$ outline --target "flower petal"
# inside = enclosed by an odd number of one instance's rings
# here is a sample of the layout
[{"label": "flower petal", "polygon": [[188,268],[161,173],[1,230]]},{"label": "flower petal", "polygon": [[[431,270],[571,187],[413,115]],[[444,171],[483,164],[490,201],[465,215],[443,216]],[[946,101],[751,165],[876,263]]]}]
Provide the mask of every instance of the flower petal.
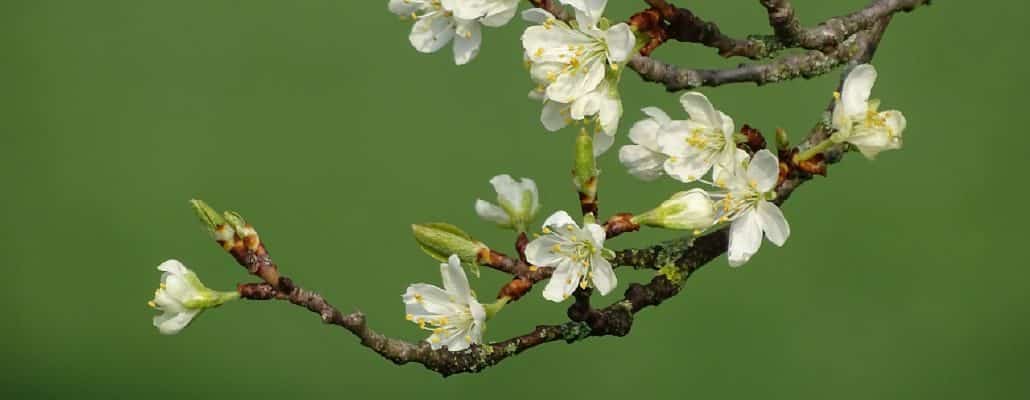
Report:
[{"label": "flower petal", "polygon": [[567,126],[568,122],[569,105],[567,104],[548,100],[545,101],[541,115],[541,121],[546,130],[553,132],[559,130]]},{"label": "flower petal", "polygon": [[464,302],[473,295],[466,275],[459,259],[458,255],[452,255],[448,258],[448,262],[440,264],[442,280],[445,290],[453,297],[452,302]]},{"label": "flower petal", "polygon": [[620,162],[627,168],[629,173],[644,181],[652,181],[661,176],[664,170],[664,163],[667,157],[665,155],[650,150],[644,146],[638,145],[628,145],[620,148],[619,155]]},{"label": "flower petal", "polygon": [[781,211],[775,204],[767,201],[760,201],[756,209],[759,222],[768,240],[777,246],[782,246],[790,235],[790,229],[789,225]]},{"label": "flower petal", "polygon": [[153,319],[154,326],[157,327],[160,333],[166,335],[175,335],[182,331],[202,310],[198,309],[199,310],[188,310],[184,312],[173,314],[166,313],[161,315],[155,316]]},{"label": "flower petal", "polygon": [[877,78],[877,73],[874,67],[868,64],[862,64],[855,67],[847,76],[842,87],[841,100],[846,115],[864,114],[867,110],[869,98],[873,87]]},{"label": "flower petal", "polygon": [[595,247],[599,249],[603,247],[606,237],[606,233],[605,228],[595,223],[589,223],[584,225],[584,229],[588,234],[591,241]]},{"label": "flower petal", "polygon": [[528,262],[535,266],[556,266],[564,256],[553,251],[555,245],[560,247],[566,242],[558,236],[553,234],[539,237],[528,243],[524,251]]},{"label": "flower petal", "polygon": [[598,289],[601,295],[606,295],[612,291],[617,285],[617,278],[610,263],[599,254],[594,254],[591,259],[591,280],[595,288]]},{"label": "flower petal", "polygon": [[614,143],[614,135],[603,132],[597,132],[594,134],[593,147],[593,154],[595,158],[600,156],[608,150]]},{"label": "flower petal", "polygon": [[475,212],[482,218],[501,226],[509,226],[512,222],[511,218],[505,210],[496,205],[480,199],[477,199],[475,203]]},{"label": "flower petal", "polygon": [[747,170],[747,176],[749,183],[753,184],[758,192],[763,193],[771,191],[775,186],[778,180],[779,174],[779,163],[777,157],[767,149],[763,149],[756,153],[753,157]]},{"label": "flower petal", "polygon": [[754,210],[748,210],[734,220],[730,228],[729,237],[728,258],[730,266],[735,267],[741,266],[745,263],[757,252],[760,247],[762,239],[762,230],[757,216]]},{"label": "flower petal", "polygon": [[455,34],[453,47],[454,57],[454,61],[456,65],[465,65],[477,56],[480,50],[482,37],[480,24],[474,21],[462,21],[458,20],[457,27]]},{"label": "flower petal", "polygon": [[413,26],[409,37],[409,41],[416,50],[423,53],[433,53],[439,50],[452,40],[455,34],[454,25],[452,19],[444,16],[441,12],[424,16],[418,19]]},{"label": "flower petal", "polygon": [[627,60],[632,53],[635,42],[635,37],[630,28],[626,23],[620,23],[611,27],[605,34],[608,47],[608,58],[611,63],[621,63]]},{"label": "flower petal", "polygon": [[724,125],[720,115],[705,95],[699,92],[686,92],[680,99],[682,106],[689,115],[691,119],[703,123],[712,128],[720,128]]},{"label": "flower petal", "polygon": [[685,158],[670,158],[666,160],[663,166],[666,173],[671,177],[685,183],[691,183],[703,177],[712,167],[712,163],[703,157],[694,156]]},{"label": "flower petal", "polygon": [[567,225],[572,225],[578,228],[578,225],[575,221],[567,212],[561,210],[554,213],[546,219],[543,225],[544,228],[551,228],[549,229],[561,228]]},{"label": "flower petal", "polygon": [[544,290],[543,295],[545,299],[555,302],[562,302],[575,291],[575,289],[579,284],[582,278],[582,269],[579,265],[568,259],[564,259],[556,268]]},{"label": "flower petal", "polygon": [[546,10],[539,8],[531,8],[523,11],[521,15],[524,21],[535,24],[542,24],[547,21],[554,19],[554,16]]}]

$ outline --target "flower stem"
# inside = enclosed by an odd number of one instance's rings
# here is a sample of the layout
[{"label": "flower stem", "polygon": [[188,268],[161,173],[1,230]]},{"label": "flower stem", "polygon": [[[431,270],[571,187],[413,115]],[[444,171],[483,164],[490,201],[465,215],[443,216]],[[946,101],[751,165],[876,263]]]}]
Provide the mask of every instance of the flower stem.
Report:
[{"label": "flower stem", "polygon": [[836,144],[830,139],[828,138],[820,143],[810,148],[799,154],[795,155],[793,160],[795,164],[800,162],[805,161],[817,155],[822,153],[834,144]]},{"label": "flower stem", "polygon": [[510,298],[506,296],[499,298],[496,302],[489,304],[485,304],[484,307],[486,314],[488,320],[493,318],[496,314],[500,312],[503,308],[510,300]]}]

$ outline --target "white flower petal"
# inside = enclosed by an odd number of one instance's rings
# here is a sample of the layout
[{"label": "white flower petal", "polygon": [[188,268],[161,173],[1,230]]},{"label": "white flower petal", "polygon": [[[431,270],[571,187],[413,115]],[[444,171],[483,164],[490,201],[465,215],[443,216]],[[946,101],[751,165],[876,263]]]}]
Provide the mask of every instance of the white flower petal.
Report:
[{"label": "white flower petal", "polygon": [[617,285],[617,278],[610,263],[599,254],[595,254],[591,259],[591,280],[595,288],[597,288],[601,295],[606,295],[612,291]]},{"label": "white flower petal", "polygon": [[556,266],[564,256],[553,251],[554,247],[563,245],[566,242],[556,235],[546,235],[535,239],[526,245],[525,252],[526,258],[529,263],[535,266]]},{"label": "white flower petal", "polygon": [[504,209],[496,205],[480,199],[477,199],[475,203],[475,211],[480,217],[486,220],[505,227],[511,225],[512,219]]},{"label": "white flower petal", "polygon": [[438,13],[427,15],[422,17],[413,25],[409,40],[413,47],[418,51],[424,53],[433,53],[439,50],[451,41],[455,34],[453,21],[439,12]]},{"label": "white flower petal", "polygon": [[448,258],[448,262],[440,264],[442,280],[446,291],[453,297],[451,302],[465,302],[468,298],[472,296],[472,292],[460,260],[457,255],[452,255]]},{"label": "white flower petal", "polygon": [[767,201],[760,201],[756,209],[759,222],[768,240],[777,246],[782,246],[790,235],[790,229],[789,225],[781,211],[775,204]]},{"label": "white flower petal", "polygon": [[646,107],[641,110],[643,113],[655,121],[660,125],[668,124],[672,119],[661,109],[656,107]]},{"label": "white flower petal", "polygon": [[453,47],[454,57],[454,61],[456,65],[465,65],[477,56],[479,52],[482,38],[480,24],[471,20],[470,22],[458,22],[456,33],[454,37],[454,43]]},{"label": "white flower petal", "polygon": [[767,149],[763,149],[756,153],[751,161],[747,171],[747,177],[759,193],[763,193],[771,191],[776,185],[779,175],[779,163],[777,157]]},{"label": "white flower petal", "polygon": [[664,163],[667,157],[662,154],[650,150],[644,146],[638,145],[628,145],[620,148],[619,155],[620,162],[627,168],[629,173],[645,181],[652,181],[661,176],[664,170]]},{"label": "white flower petal", "polygon": [[546,10],[539,8],[531,8],[523,11],[521,15],[523,19],[527,22],[535,24],[542,24],[547,21],[554,19],[554,16]]},{"label": "white flower petal", "polygon": [[166,335],[172,335],[177,334],[183,330],[202,310],[199,309],[195,310],[188,310],[184,312],[169,315],[168,313],[163,314],[154,317],[153,322],[154,326],[157,327],[160,333]]},{"label": "white flower petal", "polygon": [[684,109],[689,115],[691,119],[702,123],[713,128],[720,128],[724,125],[720,115],[705,95],[699,92],[686,92],[680,99],[682,105]]},{"label": "white flower petal", "polygon": [[171,274],[185,274],[188,270],[179,260],[171,259],[164,262],[157,267],[158,270],[170,273]]},{"label": "white flower petal", "polygon": [[877,78],[877,73],[874,67],[868,64],[863,64],[857,66],[849,73],[844,82],[841,94],[841,101],[847,116],[848,115],[864,114],[867,109],[867,105],[871,92],[873,86]]},{"label": "white flower petal", "polygon": [[558,228],[562,228],[568,225],[572,225],[578,229],[578,225],[572,217],[566,212],[561,210],[554,213],[545,220],[543,227],[555,230]]},{"label": "white flower petal", "polygon": [[603,248],[604,242],[606,238],[606,233],[605,228],[595,223],[589,223],[584,226],[584,230],[586,230],[589,235],[590,239],[594,245],[598,249]]},{"label": "white flower petal", "polygon": [[567,126],[568,122],[569,104],[561,103],[547,100],[549,101],[545,101],[541,115],[541,121],[546,130],[553,132],[559,130]]},{"label": "white flower petal", "polygon": [[762,230],[756,214],[753,210],[748,210],[734,220],[730,227],[729,238],[728,258],[730,266],[735,267],[741,266],[749,260],[759,249],[762,241]]},{"label": "white flower petal", "polygon": [[635,44],[635,37],[627,24],[623,23],[619,23],[611,27],[605,34],[609,53],[608,57],[610,62],[615,63],[621,63],[629,59]]},{"label": "white flower petal", "polygon": [[671,177],[685,183],[691,183],[703,177],[712,167],[712,163],[707,161],[702,157],[690,157],[688,158],[670,158],[665,161],[663,166],[666,173]]},{"label": "white flower petal", "polygon": [[597,132],[594,134],[593,147],[593,153],[594,157],[599,157],[609,149],[613,145],[614,141],[614,136],[603,132]]},{"label": "white flower petal", "polygon": [[558,302],[564,301],[568,296],[572,294],[581,279],[580,268],[567,259],[564,259],[555,269],[543,292],[543,297],[549,301]]}]

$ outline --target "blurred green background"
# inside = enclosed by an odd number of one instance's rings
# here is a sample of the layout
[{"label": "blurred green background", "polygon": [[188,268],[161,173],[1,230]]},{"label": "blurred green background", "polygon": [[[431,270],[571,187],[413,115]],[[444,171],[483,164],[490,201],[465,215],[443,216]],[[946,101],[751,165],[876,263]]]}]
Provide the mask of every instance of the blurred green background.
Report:
[{"label": "blurred green background", "polygon": [[[160,277],[154,267],[167,258],[181,259],[214,288],[227,289],[251,279],[207,238],[186,203],[193,196],[245,214],[257,227],[286,275],[323,294],[343,310],[362,309],[374,327],[392,336],[418,341],[423,334],[404,319],[400,295],[409,282],[439,282],[436,265],[413,245],[409,222],[453,222],[498,248],[510,249],[511,236],[477,219],[471,208],[475,197],[493,198],[488,179],[499,172],[535,178],[546,212],[577,207],[568,176],[573,131],[544,134],[520,57],[521,22],[485,31],[482,55],[469,66],[454,67],[449,48],[435,55],[417,54],[406,41],[410,25],[385,11],[387,0],[222,1],[88,1],[10,0],[0,2],[0,175],[3,179],[0,244],[5,289],[0,291],[0,396],[7,398],[300,398],[313,397],[528,398],[653,396],[659,398],[1025,398],[1030,396],[1028,267],[1023,258],[1027,172],[1021,123],[1026,113],[1026,1],[943,2],[895,18],[875,60],[881,76],[874,93],[887,108],[903,110],[909,121],[905,148],[869,163],[856,155],[799,191],[784,209],[794,232],[784,249],[768,245],[742,269],[730,269],[721,258],[693,278],[682,295],[639,315],[630,336],[542,346],[480,374],[443,379],[417,365],[394,366],[358,344],[354,337],[289,304],[236,302],[204,315],[179,336],[161,337],[151,325],[148,301]],[[768,133],[784,126],[797,141],[819,117],[839,76],[767,86],[740,85],[703,90],[725,112]],[[648,184],[631,179],[611,151],[602,160],[602,212],[643,211],[680,188],[670,181]],[[538,290],[493,321],[487,339],[497,340],[528,331],[534,324],[563,322],[565,307],[544,302]],[[689,6],[736,36],[771,31],[757,1],[693,1]],[[626,111],[618,145],[644,106],[655,105],[683,118],[676,97],[628,72],[622,84]],[[709,49],[672,42],[656,55],[695,67],[733,66]],[[867,1],[794,0],[805,25],[859,8]],[[639,246],[677,235],[654,230],[609,241],[612,248]],[[488,271],[473,286],[489,297],[506,279]],[[643,6],[639,1],[613,1],[607,14],[619,20]],[[621,271],[621,284],[649,279],[649,272]]]}]

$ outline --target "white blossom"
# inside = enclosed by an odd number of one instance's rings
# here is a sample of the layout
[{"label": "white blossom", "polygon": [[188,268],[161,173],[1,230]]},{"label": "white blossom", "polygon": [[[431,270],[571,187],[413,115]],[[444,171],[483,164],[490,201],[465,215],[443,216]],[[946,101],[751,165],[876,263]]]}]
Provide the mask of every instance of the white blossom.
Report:
[{"label": "white blossom", "polygon": [[649,118],[637,122],[630,128],[629,139],[636,144],[621,147],[619,153],[620,162],[628,169],[629,173],[645,181],[652,181],[664,174],[664,164],[668,157],[660,149],[658,138],[664,127],[668,125],[672,120],[665,112],[657,108],[649,107],[642,110]]},{"label": "white blossom", "polygon": [[585,223],[582,229],[564,210],[553,213],[545,222],[543,228],[544,235],[537,238],[528,244],[525,250],[527,261],[536,266],[549,266],[555,268],[550,280],[544,290],[543,296],[550,301],[561,302],[572,294],[578,287],[585,288],[592,284],[604,296],[616,287],[617,280],[611,265],[603,256],[603,246],[606,235],[605,229],[596,223]]},{"label": "white blossom", "polygon": [[459,351],[467,349],[473,344],[481,343],[487,317],[485,307],[477,301],[470,287],[458,255],[451,255],[446,263],[439,264],[444,288],[422,283],[410,285],[402,297],[406,307],[406,319],[415,323],[421,328],[433,332],[426,340],[434,350],[445,347],[450,351]]},{"label": "white blossom", "polygon": [[902,148],[902,134],[908,123],[901,112],[893,110],[878,112],[879,100],[869,100],[872,89],[878,74],[872,65],[863,64],[855,67],[846,77],[841,93],[835,93],[836,101],[832,116],[832,124],[837,131],[830,138],[837,143],[847,142],[853,145],[865,156],[870,159],[875,158],[880,151],[898,149]]},{"label": "white blossom", "polygon": [[162,334],[171,335],[177,334],[205,309],[216,307],[240,296],[237,292],[217,292],[206,287],[199,279],[195,273],[176,260],[168,260],[158,266],[158,270],[163,271],[159,288],[155,292],[153,300],[147,304],[151,307],[164,312],[153,318],[153,324]]},{"label": "white blossom", "polygon": [[594,137],[594,157],[599,156],[608,150],[614,142],[614,136],[617,131],[623,111],[621,101],[616,87],[604,81],[593,91],[577,99],[571,103],[562,103],[547,99],[542,96],[542,91],[533,91],[530,98],[541,99],[545,102],[541,116],[541,121],[546,129],[553,132],[562,129],[574,121],[583,121],[593,118],[595,122]]},{"label": "white blossom", "polygon": [[502,26],[508,23],[517,11],[518,0],[390,0],[388,7],[390,11],[405,18],[410,18],[415,21],[408,39],[417,52],[434,53],[453,41],[454,62],[458,65],[465,65],[478,55],[482,39],[481,25],[493,27]]},{"label": "white blossom", "polygon": [[628,60],[635,43],[635,37],[627,24],[620,23],[605,29],[598,27],[598,19],[592,15],[603,12],[603,8],[587,13],[577,9],[577,24],[572,24],[559,20],[545,10],[539,9],[526,10],[523,15],[526,20],[540,24],[526,29],[521,39],[534,81],[543,85],[542,89],[547,99],[560,103],[570,104],[577,99],[594,91],[608,76],[609,69],[616,73],[612,75],[617,78],[621,64]]},{"label": "white blossom", "polygon": [[535,182],[527,177],[518,182],[509,175],[497,175],[490,180],[497,194],[497,205],[480,199],[476,199],[475,210],[479,216],[504,228],[514,228],[520,231],[525,231],[527,224],[533,220],[539,210],[539,195]]},{"label": "white blossom", "polygon": [[782,246],[790,235],[790,228],[781,211],[771,200],[775,200],[775,190],[779,175],[779,163],[777,157],[768,150],[758,151],[750,161],[745,151],[741,150],[735,153],[734,166],[727,168],[720,166],[715,171],[715,183],[726,192],[712,196],[719,199],[716,204],[720,222],[732,221],[730,228],[728,256],[730,265],[736,267],[744,264],[756,253],[761,246],[763,235],[776,246]]},{"label": "white blossom", "polygon": [[736,151],[736,145],[734,141],[734,122],[729,116],[715,109],[707,97],[698,92],[688,92],[681,97],[681,103],[691,119],[684,121],[672,121],[662,127],[657,139],[661,152],[668,156],[664,163],[664,169],[667,174],[675,179],[689,183],[702,178],[715,165],[728,165],[733,162]]}]

